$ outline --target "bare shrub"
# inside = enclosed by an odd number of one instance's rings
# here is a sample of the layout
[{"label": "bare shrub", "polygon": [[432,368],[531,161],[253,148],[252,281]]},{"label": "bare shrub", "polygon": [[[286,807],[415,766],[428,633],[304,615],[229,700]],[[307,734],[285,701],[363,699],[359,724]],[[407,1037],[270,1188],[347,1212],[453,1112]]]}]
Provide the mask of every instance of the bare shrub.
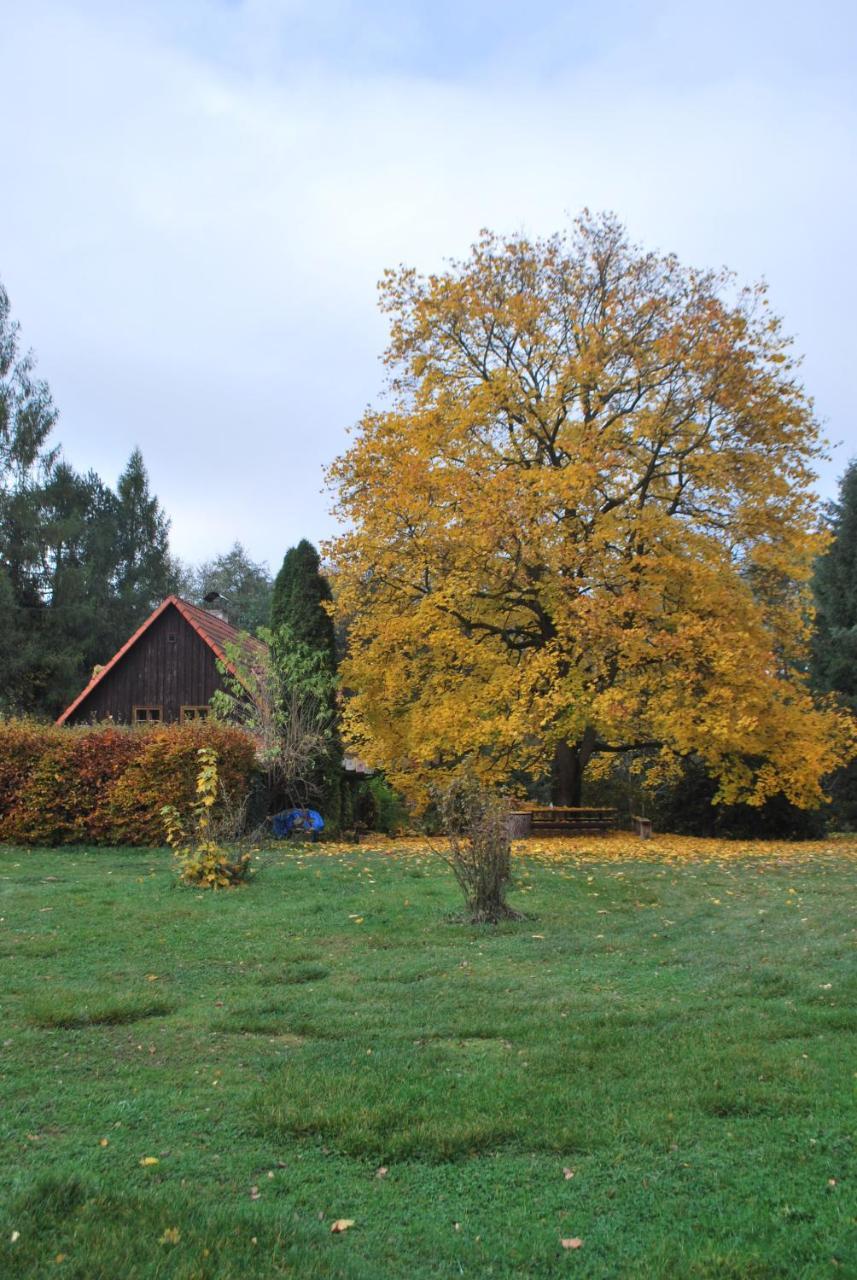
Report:
[{"label": "bare shrub", "polygon": [[504,798],[483,788],[475,779],[466,776],[455,779],[435,796],[442,831],[448,838],[448,849],[435,849],[452,869],[465,897],[469,918],[472,923],[496,923],[502,920],[522,918],[520,914],[508,906],[504,898],[511,881],[511,854],[509,830],[509,807]]}]

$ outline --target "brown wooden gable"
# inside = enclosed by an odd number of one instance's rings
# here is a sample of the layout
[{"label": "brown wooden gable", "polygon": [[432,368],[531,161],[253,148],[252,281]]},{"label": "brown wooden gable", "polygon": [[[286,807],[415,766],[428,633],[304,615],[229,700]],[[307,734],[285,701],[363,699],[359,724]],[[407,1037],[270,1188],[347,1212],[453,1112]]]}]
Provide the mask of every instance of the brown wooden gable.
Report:
[{"label": "brown wooden gable", "polygon": [[158,708],[158,719],[167,722],[181,720],[183,707],[206,707],[214,692],[223,685],[216,663],[226,660],[225,646],[238,639],[239,633],[222,620],[174,596],[165,600],[107,664],[95,672],[90,683],[58,719],[57,723],[76,724],[108,719],[121,723],[131,723],[135,717],[135,708]]}]

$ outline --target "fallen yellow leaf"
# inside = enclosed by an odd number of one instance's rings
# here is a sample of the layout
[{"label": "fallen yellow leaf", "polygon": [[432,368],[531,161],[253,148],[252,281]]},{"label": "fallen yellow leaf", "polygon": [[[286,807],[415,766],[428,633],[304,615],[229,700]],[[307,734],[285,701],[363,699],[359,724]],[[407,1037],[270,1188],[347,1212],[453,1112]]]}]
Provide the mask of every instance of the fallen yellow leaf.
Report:
[{"label": "fallen yellow leaf", "polygon": [[181,1236],[180,1229],[173,1227],[165,1230],[159,1241],[160,1244],[167,1244],[174,1245],[179,1243]]},{"label": "fallen yellow leaf", "polygon": [[158,1158],[150,1156],[146,1156],[141,1158],[139,1162],[141,1166],[150,1166],[157,1165],[159,1162]]}]

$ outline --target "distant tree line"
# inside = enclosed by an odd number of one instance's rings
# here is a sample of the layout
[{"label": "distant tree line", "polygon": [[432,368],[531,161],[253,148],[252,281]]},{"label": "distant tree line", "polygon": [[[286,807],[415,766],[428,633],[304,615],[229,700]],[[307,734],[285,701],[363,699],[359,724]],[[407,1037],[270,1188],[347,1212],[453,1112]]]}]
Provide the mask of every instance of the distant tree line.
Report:
[{"label": "distant tree line", "polygon": [[198,566],[183,565],[169,553],[169,519],[151,488],[141,451],[134,448],[114,490],[92,470],[79,474],[64,457],[52,436],[59,416],[47,383],[36,375],[34,357],[22,347],[19,325],[13,321],[7,292],[0,283],[0,714],[25,713],[54,718],[79,691],[97,665],[107,661],[165,596],[173,591],[199,603],[211,590],[222,594],[229,618],[237,627],[254,632],[269,622],[272,582],[265,565],[253,562],[240,544]]},{"label": "distant tree line", "polygon": [[114,491],[93,470],[80,475],[65,459],[51,438],[58,415],[46,382],[36,377],[32,355],[21,350],[19,327],[11,319],[8,295],[0,285],[0,637],[0,708],[54,715],[73,697],[94,665],[107,659],[169,588],[173,577],[168,546],[169,522],[150,489],[142,454],[134,449]]}]

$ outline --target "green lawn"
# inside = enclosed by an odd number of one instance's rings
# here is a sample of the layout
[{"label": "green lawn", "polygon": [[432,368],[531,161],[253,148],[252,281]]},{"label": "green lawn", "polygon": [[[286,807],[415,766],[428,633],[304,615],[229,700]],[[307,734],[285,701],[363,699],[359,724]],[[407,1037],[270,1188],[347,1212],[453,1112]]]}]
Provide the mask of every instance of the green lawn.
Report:
[{"label": "green lawn", "polygon": [[[127,1280],[138,1277],[635,1277],[857,1277],[854,1122],[857,1027],[854,846],[727,857],[700,843],[685,863],[643,846],[649,858],[612,860],[596,840],[589,857],[517,862],[514,900],[528,918],[493,929],[456,924],[457,892],[445,865],[417,852],[272,853],[250,888],[216,894],[175,887],[169,856],[159,851],[0,851],[0,1045],[0,1276]],[[355,1220],[350,1231],[330,1233],[335,1219]]]}]

